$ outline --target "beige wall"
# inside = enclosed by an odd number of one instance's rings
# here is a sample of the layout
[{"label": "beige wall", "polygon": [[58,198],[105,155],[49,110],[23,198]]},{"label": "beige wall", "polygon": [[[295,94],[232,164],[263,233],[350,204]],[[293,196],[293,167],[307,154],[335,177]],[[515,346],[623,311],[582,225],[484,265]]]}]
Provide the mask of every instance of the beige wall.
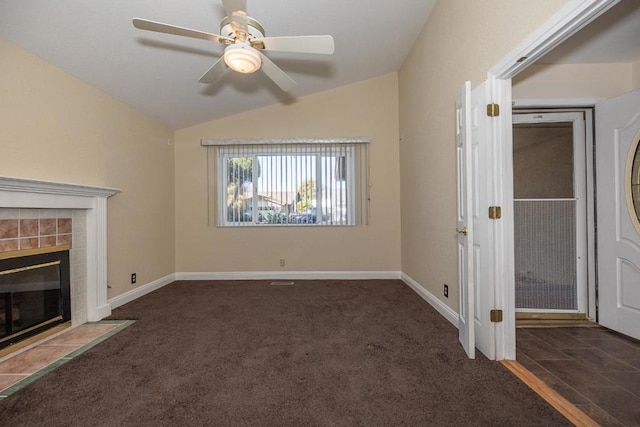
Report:
[{"label": "beige wall", "polygon": [[[442,295],[442,283],[449,283],[451,292],[445,303],[457,309],[455,231],[455,172],[452,104],[464,80],[471,79],[474,86],[485,78],[486,71],[568,0],[493,0],[489,2],[450,0],[438,2],[399,74],[393,74],[299,99],[293,104],[272,106],[173,132],[69,75],[5,41],[0,40],[3,69],[0,75],[0,139],[4,153],[0,161],[3,175],[116,187],[124,192],[109,200],[109,264],[110,298],[131,289],[129,273],[136,272],[141,285],[176,271],[279,271],[278,259],[286,258],[288,271],[404,271],[436,296]],[[369,226],[343,228],[265,228],[225,229],[207,225],[206,150],[199,145],[200,138],[235,137],[357,136],[371,137],[371,205]],[[174,148],[166,143],[175,137],[175,163]],[[637,65],[632,78],[639,81]]]},{"label": "beige wall", "polygon": [[632,65],[627,63],[616,63],[612,64],[568,64],[546,65],[532,65],[513,78],[512,96],[514,100],[525,99],[600,98],[607,99],[621,95],[633,89]]},{"label": "beige wall", "polygon": [[[320,271],[400,271],[400,223],[397,74],[396,73],[302,98],[289,105],[275,105],[176,131],[176,206],[177,272]],[[370,155],[371,201],[369,225],[353,227],[272,227],[220,228],[213,225],[207,227],[207,190],[206,149],[200,146],[200,138],[249,137],[343,137],[362,136],[371,138]],[[286,259],[286,268],[279,268],[280,258]]]},{"label": "beige wall", "polygon": [[8,42],[0,38],[0,56],[3,60],[0,75],[0,142],[2,149],[0,167],[1,175],[120,188],[123,192],[111,198],[108,203],[108,279],[111,286],[109,298],[134,288],[130,283],[130,273],[136,272],[139,286],[174,272],[174,149],[166,143],[174,136],[171,130],[156,123],[118,101]]},{"label": "beige wall", "polygon": [[[471,80],[474,87],[486,78],[487,71],[565,4],[567,0],[545,0],[532,2],[528,0],[501,0],[483,1],[447,0],[438,2],[399,73],[401,155],[402,223],[402,271],[454,309],[458,307],[455,218],[456,204],[454,116],[454,102],[465,80]],[[449,284],[449,299],[442,296],[443,283]]]},{"label": "beige wall", "polygon": [[632,84],[634,89],[636,89],[640,88],[640,61],[639,61],[632,64]]}]

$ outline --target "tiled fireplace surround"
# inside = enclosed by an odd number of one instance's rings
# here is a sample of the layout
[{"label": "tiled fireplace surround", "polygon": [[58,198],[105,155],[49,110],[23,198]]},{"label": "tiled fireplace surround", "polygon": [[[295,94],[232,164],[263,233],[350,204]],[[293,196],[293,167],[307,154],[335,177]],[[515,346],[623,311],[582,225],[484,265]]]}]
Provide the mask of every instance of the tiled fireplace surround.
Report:
[{"label": "tiled fireplace surround", "polygon": [[51,247],[66,244],[71,245],[69,250],[72,323],[79,324],[87,321],[86,305],[76,303],[86,299],[86,227],[84,210],[59,209],[17,209],[0,207],[0,252],[6,252]]},{"label": "tiled fireplace surround", "polygon": [[71,311],[72,325],[79,325],[88,321],[98,321],[112,313],[107,299],[106,264],[107,198],[120,191],[116,189],[6,177],[0,177],[0,252],[28,249],[66,244],[71,244],[70,255],[71,289]]},{"label": "tiled fireplace surround", "polygon": [[[31,209],[14,209],[0,208],[0,252],[5,252],[38,248],[44,248],[59,245],[68,244],[73,248],[73,217],[79,211],[65,210]],[[76,239],[80,243],[84,237],[84,230],[76,226]],[[82,218],[76,218],[75,224],[82,223],[85,216],[81,214]]]}]

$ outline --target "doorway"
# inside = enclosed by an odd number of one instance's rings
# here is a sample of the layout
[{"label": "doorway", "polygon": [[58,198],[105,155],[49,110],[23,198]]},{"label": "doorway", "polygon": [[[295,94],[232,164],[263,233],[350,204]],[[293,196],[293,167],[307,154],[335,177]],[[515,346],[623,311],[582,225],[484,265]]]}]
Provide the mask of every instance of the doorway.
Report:
[{"label": "doorway", "polygon": [[591,110],[585,109],[556,111],[540,109],[535,111],[513,110],[513,152],[515,297],[516,317],[520,319],[586,319],[589,311],[589,263],[594,263],[589,254],[590,236],[594,234],[588,230],[588,220],[593,212],[592,197],[587,196],[593,192],[593,180],[588,173],[594,169],[587,154],[592,151]]},{"label": "doorway", "polygon": [[[495,358],[500,359],[515,359],[516,350],[514,269],[513,208],[512,108],[515,104],[538,109],[542,101],[548,106],[563,108],[577,106],[593,106],[600,101],[601,94],[594,94],[590,99],[581,95],[573,95],[570,85],[554,85],[548,96],[553,102],[549,102],[541,92],[540,87],[532,88],[529,96],[520,96],[520,103],[512,103],[512,90],[511,79],[529,66],[537,62],[546,54],[576,33],[584,34],[583,28],[617,4],[619,0],[577,0],[569,3],[491,68],[487,71],[487,114],[490,118],[488,151],[492,164],[488,169],[491,173],[488,185],[484,188],[497,215],[491,218],[503,219],[489,223],[487,228],[491,231],[491,243],[495,257],[486,265],[480,265],[481,272],[492,279],[484,284],[494,299],[489,301],[499,308],[490,312],[504,315],[504,321],[482,326],[495,336]],[[595,319],[596,309],[595,286],[590,286],[588,303],[589,317]],[[600,52],[612,52],[622,45],[614,40],[611,48],[609,37]],[[633,15],[625,12],[622,16],[626,22],[637,22]],[[485,304],[476,297],[475,304],[487,309]],[[638,43],[630,43],[623,46],[638,48]],[[593,39],[592,34],[586,37],[586,43]],[[599,62],[591,60],[583,63],[593,64]],[[577,38],[579,44],[584,42],[584,38]],[[594,230],[593,224],[589,224],[588,230]],[[578,74],[571,74],[570,79],[576,78]],[[596,277],[590,269],[589,276]],[[625,2],[632,7],[634,2]],[[503,216],[499,215],[502,206]],[[628,33],[623,31],[622,38]],[[632,24],[631,29],[638,28]],[[595,256],[589,258],[594,261]]]}]

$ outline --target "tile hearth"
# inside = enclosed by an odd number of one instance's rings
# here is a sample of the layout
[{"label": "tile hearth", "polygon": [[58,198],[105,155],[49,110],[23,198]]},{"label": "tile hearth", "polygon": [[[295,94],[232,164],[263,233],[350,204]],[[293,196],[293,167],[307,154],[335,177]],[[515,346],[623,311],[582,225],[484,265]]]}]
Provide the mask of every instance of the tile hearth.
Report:
[{"label": "tile hearth", "polygon": [[60,334],[45,340],[33,347],[0,360],[0,400],[16,392],[22,388],[75,357],[132,324],[133,321],[105,321],[86,323],[80,326],[66,330]]}]

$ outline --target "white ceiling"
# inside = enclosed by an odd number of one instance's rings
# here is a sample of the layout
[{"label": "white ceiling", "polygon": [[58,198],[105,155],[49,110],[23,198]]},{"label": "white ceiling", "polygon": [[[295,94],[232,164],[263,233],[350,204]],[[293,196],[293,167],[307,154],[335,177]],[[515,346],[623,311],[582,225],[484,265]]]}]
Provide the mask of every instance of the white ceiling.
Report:
[{"label": "white ceiling", "polygon": [[[267,36],[330,34],[335,37],[336,51],[333,56],[268,52],[268,56],[297,81],[299,85],[289,94],[282,92],[260,72],[252,75],[241,75],[228,71],[220,82],[214,85],[200,84],[197,79],[222,55],[224,45],[212,42],[139,30],[130,23],[134,16],[215,33],[219,33],[219,23],[225,15],[220,0],[192,0],[185,2],[170,0],[122,0],[100,1],[74,0],[0,0],[0,35],[162,123],[176,129],[275,103],[286,103],[298,97],[397,71],[423,26],[435,0],[248,0],[247,12],[264,26]],[[622,0],[619,4],[541,59],[538,64],[635,62],[640,60],[640,0]]]},{"label": "white ceiling", "polygon": [[219,23],[226,16],[219,0],[121,0],[99,1],[77,0],[0,0],[0,36],[5,38],[156,120],[176,129],[279,102],[287,102],[294,98],[386,74],[398,70],[422,28],[435,0],[248,0],[247,13],[261,23],[269,36],[330,34],[334,36],[336,49],[333,56],[304,54],[267,53],[272,60],[299,83],[290,94],[284,93],[260,72],[252,75],[241,75],[228,71],[217,85],[200,84],[197,79],[221,56],[224,46],[218,43],[139,30],[132,27],[131,18],[138,17],[219,34]]}]

